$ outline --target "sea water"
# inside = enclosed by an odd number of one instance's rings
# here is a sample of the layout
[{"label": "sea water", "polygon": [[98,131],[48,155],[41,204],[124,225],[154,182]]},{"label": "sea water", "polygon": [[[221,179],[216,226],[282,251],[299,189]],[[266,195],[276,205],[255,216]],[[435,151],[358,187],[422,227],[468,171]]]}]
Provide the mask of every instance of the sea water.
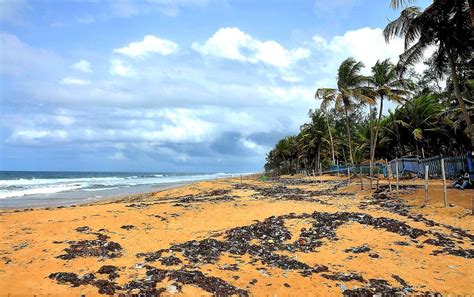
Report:
[{"label": "sea water", "polygon": [[54,205],[67,205],[94,201],[114,196],[151,192],[195,181],[229,177],[240,175],[236,173],[164,173],[116,172],[74,172],[30,171],[0,171],[0,208],[49,206]]}]

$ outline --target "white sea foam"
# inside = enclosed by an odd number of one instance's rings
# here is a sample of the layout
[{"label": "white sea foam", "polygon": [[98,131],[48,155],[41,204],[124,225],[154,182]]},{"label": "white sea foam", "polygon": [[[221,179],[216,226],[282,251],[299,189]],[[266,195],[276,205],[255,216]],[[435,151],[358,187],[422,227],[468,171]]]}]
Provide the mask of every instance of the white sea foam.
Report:
[{"label": "white sea foam", "polygon": [[170,174],[166,175],[160,174],[121,176],[99,177],[52,178],[32,178],[28,179],[24,178],[14,179],[0,179],[0,199],[26,196],[31,195],[44,195],[65,192],[70,192],[85,191],[90,192],[110,190],[121,188],[126,188],[147,185],[171,184],[174,183],[194,181],[217,178],[221,177],[232,176],[232,174],[224,173],[216,173],[214,174],[194,174],[190,175],[176,174]]}]

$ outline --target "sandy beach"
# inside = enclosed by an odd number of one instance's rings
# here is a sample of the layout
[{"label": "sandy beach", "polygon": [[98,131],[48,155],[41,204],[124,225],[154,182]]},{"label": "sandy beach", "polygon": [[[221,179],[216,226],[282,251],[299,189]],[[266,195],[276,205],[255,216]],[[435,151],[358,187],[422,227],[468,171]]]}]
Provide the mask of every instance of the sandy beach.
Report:
[{"label": "sandy beach", "polygon": [[474,218],[470,213],[472,191],[449,190],[451,207],[443,207],[441,182],[430,183],[430,200],[428,206],[423,206],[424,190],[411,181],[404,181],[399,193],[390,192],[384,183],[379,190],[362,190],[356,180],[349,184],[342,178],[328,176],[315,179],[289,177],[264,182],[252,177],[244,178],[242,185],[239,178],[200,182],[151,194],[136,195],[89,205],[4,211],[0,215],[0,287],[2,296],[88,296],[142,293],[172,295],[223,295],[334,296],[380,292],[409,294],[439,293],[443,295],[468,295],[473,293]]}]

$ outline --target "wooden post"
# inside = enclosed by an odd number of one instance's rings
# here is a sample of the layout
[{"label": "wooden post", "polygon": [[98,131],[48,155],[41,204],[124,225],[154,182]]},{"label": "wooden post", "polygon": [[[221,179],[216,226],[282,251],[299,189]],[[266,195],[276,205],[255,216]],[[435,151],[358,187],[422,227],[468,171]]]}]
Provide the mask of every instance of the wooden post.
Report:
[{"label": "wooden post", "polygon": [[339,162],[337,159],[336,162],[337,170],[336,168],[337,173],[337,177],[339,177]]},{"label": "wooden post", "polygon": [[379,175],[377,170],[377,176],[376,180],[377,178],[376,185],[376,189],[379,190]]},{"label": "wooden post", "polygon": [[370,161],[369,168],[369,183],[371,191],[373,187],[372,185],[373,169],[372,165],[372,161]]},{"label": "wooden post", "polygon": [[425,206],[428,202],[428,184],[429,166],[427,165],[425,165]]},{"label": "wooden post", "polygon": [[242,174],[241,173],[240,178],[240,183],[242,186],[243,180]]},{"label": "wooden post", "polygon": [[321,177],[322,175],[322,164],[320,161],[319,174]]},{"label": "wooden post", "polygon": [[359,174],[360,180],[361,190],[365,189],[363,187],[362,169],[362,166],[360,166],[359,169]]},{"label": "wooden post", "polygon": [[350,167],[347,167],[347,171],[348,183],[352,182],[351,181],[350,172]]},{"label": "wooden post", "polygon": [[388,162],[386,166],[387,174],[387,178],[389,186],[389,190],[390,192],[392,191],[391,180],[391,167]]},{"label": "wooden post", "polygon": [[445,207],[448,207],[448,203],[447,192],[446,185],[445,168],[444,159],[441,159],[441,171],[443,182],[443,187],[444,199],[444,203]]},{"label": "wooden post", "polygon": [[396,159],[396,190],[398,193],[399,189],[399,168],[398,159]]}]

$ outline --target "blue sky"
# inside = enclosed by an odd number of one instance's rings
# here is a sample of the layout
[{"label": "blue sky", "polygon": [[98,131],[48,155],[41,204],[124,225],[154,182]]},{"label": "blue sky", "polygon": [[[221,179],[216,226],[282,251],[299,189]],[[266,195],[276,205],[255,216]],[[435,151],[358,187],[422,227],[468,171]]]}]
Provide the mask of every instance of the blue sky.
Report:
[{"label": "blue sky", "polygon": [[[320,105],[313,97],[316,88],[334,86],[337,66],[350,55],[367,64],[366,73],[378,59],[390,58],[395,61],[403,48],[401,39],[385,44],[381,32],[389,19],[394,19],[399,12],[389,8],[389,0],[273,1],[227,0],[53,1],[1,0],[0,5],[0,114],[0,170],[174,171],[248,172],[261,170],[266,152],[284,135],[296,132],[307,116],[308,109]],[[425,7],[429,1],[417,1],[418,6]]]}]

